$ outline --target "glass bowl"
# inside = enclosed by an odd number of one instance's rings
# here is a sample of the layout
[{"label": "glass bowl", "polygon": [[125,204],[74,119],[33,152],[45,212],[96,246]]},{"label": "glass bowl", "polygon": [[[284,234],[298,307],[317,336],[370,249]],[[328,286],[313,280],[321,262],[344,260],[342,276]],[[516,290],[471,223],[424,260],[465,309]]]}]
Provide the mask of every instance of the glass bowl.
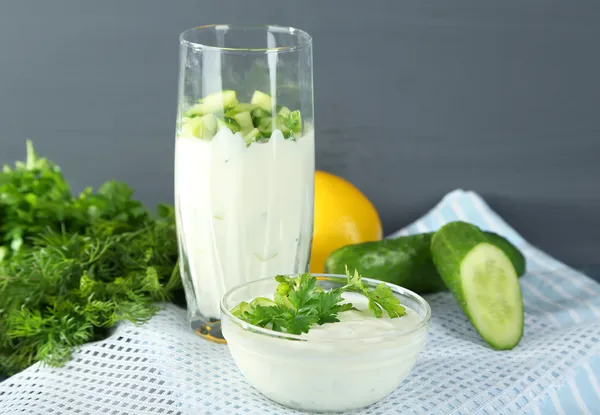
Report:
[{"label": "glass bowl", "polygon": [[[251,325],[231,314],[230,310],[238,304],[258,296],[272,296],[278,283],[271,277],[243,284],[232,289],[225,294],[221,303],[223,333],[236,365],[250,384],[267,397],[285,406],[304,411],[331,412],[347,411],[367,406],[380,400],[397,388],[411,371],[425,345],[430,322],[431,308],[423,298],[410,290],[391,284],[385,283],[400,300],[401,304],[413,310],[422,318],[415,324],[403,329],[391,329],[384,334],[329,338],[325,337],[312,338],[301,335],[283,333]],[[312,274],[316,277],[319,285],[326,290],[344,286],[348,278],[344,275]],[[363,277],[364,284],[371,289],[382,282]]]}]

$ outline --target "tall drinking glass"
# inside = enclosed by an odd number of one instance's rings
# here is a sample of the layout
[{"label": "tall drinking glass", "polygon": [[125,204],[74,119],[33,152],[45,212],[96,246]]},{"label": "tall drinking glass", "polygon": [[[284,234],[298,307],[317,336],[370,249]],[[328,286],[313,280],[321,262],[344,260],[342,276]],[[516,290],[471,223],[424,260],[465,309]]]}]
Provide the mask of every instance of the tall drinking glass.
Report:
[{"label": "tall drinking glass", "polygon": [[277,26],[251,26],[211,25],[189,29],[180,35],[180,64],[175,167],[175,200],[181,269],[191,325],[200,335],[216,341],[222,340],[219,303],[224,293],[235,285],[270,276],[307,271],[312,237],[314,178],[314,139],[312,49],[310,36],[301,30]]}]

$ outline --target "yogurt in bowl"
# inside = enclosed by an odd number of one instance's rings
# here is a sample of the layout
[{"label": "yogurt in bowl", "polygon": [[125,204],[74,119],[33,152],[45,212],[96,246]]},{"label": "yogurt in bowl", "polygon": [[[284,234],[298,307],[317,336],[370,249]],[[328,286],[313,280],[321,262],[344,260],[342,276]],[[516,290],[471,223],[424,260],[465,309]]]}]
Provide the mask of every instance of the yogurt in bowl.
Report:
[{"label": "yogurt in bowl", "polygon": [[[344,301],[352,303],[356,310],[342,311],[337,314],[338,322],[312,325],[307,333],[293,334],[251,324],[238,317],[231,311],[242,302],[249,302],[258,297],[272,297],[279,284],[273,277],[250,282],[236,287],[224,295],[221,304],[223,333],[236,364],[249,383],[267,397],[285,406],[304,411],[331,412],[347,411],[367,406],[379,401],[398,387],[411,371],[425,346],[431,311],[427,302],[417,294],[401,287],[385,283],[404,307],[406,314],[392,319],[383,311],[381,318],[376,318],[368,306],[368,299],[361,294],[353,292],[343,292]],[[343,275],[314,274],[318,284],[325,292],[344,286],[349,278]],[[382,282],[365,278],[361,280],[366,288],[372,290]]]}]

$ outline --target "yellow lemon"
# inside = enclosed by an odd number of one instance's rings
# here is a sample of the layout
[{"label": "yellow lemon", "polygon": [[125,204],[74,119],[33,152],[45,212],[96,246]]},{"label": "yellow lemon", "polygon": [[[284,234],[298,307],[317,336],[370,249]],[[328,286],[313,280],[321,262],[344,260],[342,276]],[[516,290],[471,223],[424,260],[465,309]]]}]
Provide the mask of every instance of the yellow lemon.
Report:
[{"label": "yellow lemon", "polygon": [[335,175],[321,171],[316,171],[315,178],[314,227],[310,267],[310,273],[324,273],[324,263],[330,253],[343,246],[382,239],[382,225],[376,209],[363,193],[351,183]]}]

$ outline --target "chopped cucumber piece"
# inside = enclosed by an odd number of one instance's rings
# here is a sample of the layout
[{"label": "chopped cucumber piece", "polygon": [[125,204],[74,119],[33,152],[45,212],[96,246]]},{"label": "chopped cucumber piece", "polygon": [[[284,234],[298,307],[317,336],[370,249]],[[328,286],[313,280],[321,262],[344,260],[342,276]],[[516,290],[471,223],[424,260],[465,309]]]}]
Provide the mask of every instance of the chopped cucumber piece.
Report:
[{"label": "chopped cucumber piece", "polygon": [[524,324],[524,311],[522,297],[516,270],[512,262],[502,249],[490,243],[486,235],[475,226],[464,222],[451,222],[436,232],[432,238],[431,251],[433,261],[440,275],[462,309],[482,338],[492,347],[499,350],[512,349],[518,344],[523,334]]},{"label": "chopped cucumber piece", "polygon": [[217,123],[216,117],[212,114],[208,114],[201,117],[188,118],[184,118],[182,129],[182,134],[188,136],[199,138],[211,138],[216,133]]},{"label": "chopped cucumber piece", "polygon": [[234,133],[240,131],[240,127],[238,123],[234,118],[228,117],[224,117],[224,119],[217,118],[217,122],[218,128],[225,127],[229,129],[230,131]]},{"label": "chopped cucumber piece", "polygon": [[254,128],[253,122],[251,117],[250,112],[246,111],[244,112],[240,112],[232,117],[236,120],[240,127],[240,130],[244,133],[246,133]]},{"label": "chopped cucumber piece", "polygon": [[182,128],[182,135],[187,136],[200,138],[202,133],[203,125],[201,118],[197,117],[195,118],[184,118]]},{"label": "chopped cucumber piece", "polygon": [[258,91],[255,91],[251,100],[251,103],[267,111],[272,111],[272,100],[271,96],[262,92],[257,90]]},{"label": "chopped cucumber piece", "polygon": [[299,110],[295,110],[288,115],[285,122],[287,127],[292,131],[296,133],[300,133],[302,130],[302,121],[301,114]]},{"label": "chopped cucumber piece", "polygon": [[260,119],[264,118],[269,117],[271,116],[271,112],[259,107],[255,107],[251,112],[253,118]]},{"label": "chopped cucumber piece", "polygon": [[284,136],[288,136],[291,130],[287,125],[287,118],[280,115],[277,115],[275,124],[276,124],[275,128],[279,129],[282,132]]},{"label": "chopped cucumber piece", "polygon": [[271,113],[261,108],[257,107],[251,111],[252,120],[255,127],[259,127],[264,119],[269,118],[271,117]]},{"label": "chopped cucumber piece", "polygon": [[284,117],[288,117],[291,112],[290,109],[284,106],[278,111],[278,115],[280,115]]},{"label": "chopped cucumber piece", "polygon": [[256,105],[248,103],[240,103],[235,106],[229,109],[225,112],[225,116],[233,117],[234,116],[239,113],[246,112],[250,112],[251,114],[253,110],[257,108]]},{"label": "chopped cucumber piece", "polygon": [[207,111],[205,105],[201,103],[198,103],[189,108],[187,112],[183,113],[185,117],[191,118],[204,115],[205,114],[210,111]]},{"label": "chopped cucumber piece", "polygon": [[217,119],[215,115],[213,114],[209,114],[202,116],[202,118],[201,118],[205,128],[205,135],[207,134],[212,137],[216,134],[217,130]]},{"label": "chopped cucumber piece", "polygon": [[235,107],[238,103],[236,93],[236,91],[230,90],[225,90],[220,92],[219,92],[208,95],[201,100],[200,103],[203,104],[203,109],[204,113],[221,112],[225,112],[225,109],[228,108]]},{"label": "chopped cucumber piece", "polygon": [[272,124],[272,118],[270,117],[265,117],[260,120],[260,123],[257,128],[258,128],[260,132],[262,137],[264,137],[268,138],[271,136],[273,127]]},{"label": "chopped cucumber piece", "polygon": [[248,147],[252,142],[256,142],[261,137],[261,133],[260,132],[257,128],[253,128],[251,131],[246,134],[243,138],[247,145]]},{"label": "chopped cucumber piece", "polygon": [[265,142],[265,138],[269,139],[274,129],[279,129],[283,134],[284,138],[294,139],[302,130],[302,120],[299,110],[292,111],[286,106],[275,105],[274,99],[269,95],[258,90],[254,92],[250,103],[239,103],[235,90],[223,90],[223,91],[207,95],[189,108],[183,115],[177,127],[183,134],[200,138],[212,138],[220,127],[226,127],[233,132],[241,132],[244,137],[257,142]]}]

